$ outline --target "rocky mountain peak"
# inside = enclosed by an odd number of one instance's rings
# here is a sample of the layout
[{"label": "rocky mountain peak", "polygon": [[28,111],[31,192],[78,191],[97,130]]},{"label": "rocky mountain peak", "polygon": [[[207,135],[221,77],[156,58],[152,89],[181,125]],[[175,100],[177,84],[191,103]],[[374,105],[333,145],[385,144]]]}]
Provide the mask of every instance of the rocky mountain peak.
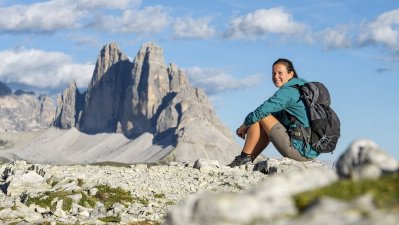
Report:
[{"label": "rocky mountain peak", "polygon": [[64,91],[57,99],[57,106],[53,125],[57,127],[65,129],[69,129],[76,126],[79,120],[83,106],[84,102],[84,94],[81,94],[78,89],[75,81],[74,80],[69,83],[68,87]]},{"label": "rocky mountain peak", "polygon": [[92,79],[85,94],[80,94],[75,84],[70,84],[58,101],[57,116],[54,125],[61,128],[68,128],[75,127],[87,134],[122,133],[131,140],[145,140],[145,150],[141,149],[136,153],[119,153],[128,155],[123,157],[113,150],[114,153],[106,157],[102,155],[97,159],[94,153],[89,158],[93,160],[103,160],[125,162],[132,162],[166,160],[187,160],[201,158],[213,158],[223,162],[230,161],[238,151],[238,146],[235,142],[230,132],[218,119],[204,91],[191,86],[184,72],[175,63],[165,64],[163,49],[154,43],[145,43],[139,50],[132,63],[114,42],[106,45],[101,49],[93,75]]},{"label": "rocky mountain peak", "polygon": [[114,42],[107,44],[101,49],[101,50],[97,59],[96,65],[95,68],[91,82],[89,86],[89,89],[94,86],[101,80],[102,76],[106,74],[106,70],[107,72],[115,64],[121,61],[128,61],[128,57],[119,49],[118,45]]},{"label": "rocky mountain peak", "polygon": [[128,58],[119,48],[115,42],[104,46],[100,52],[93,75],[91,82],[87,90],[85,97],[84,107],[79,125],[83,131],[92,133],[103,132],[114,132],[120,119],[123,104],[125,91],[128,87],[130,82],[130,75],[132,64],[128,59]]},{"label": "rocky mountain peak", "polygon": [[181,71],[175,63],[170,63],[168,68],[169,80],[169,85],[170,91],[175,92],[176,92],[180,91],[181,87],[188,85],[188,79],[186,75]]},{"label": "rocky mountain peak", "polygon": [[163,98],[169,91],[169,78],[167,69],[164,60],[163,51],[160,47],[153,43],[145,43],[139,51],[135,59],[132,73],[133,81],[133,90],[132,96],[133,105],[138,105],[134,110],[133,108],[135,114],[150,119],[155,113]]}]

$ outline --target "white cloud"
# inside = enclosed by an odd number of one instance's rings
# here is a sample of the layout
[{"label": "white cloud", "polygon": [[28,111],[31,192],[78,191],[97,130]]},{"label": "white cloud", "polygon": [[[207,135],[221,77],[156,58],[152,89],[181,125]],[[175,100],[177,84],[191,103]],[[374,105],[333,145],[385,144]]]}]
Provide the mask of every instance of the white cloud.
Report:
[{"label": "white cloud", "polygon": [[359,42],[364,45],[371,44],[381,44],[389,48],[399,51],[399,8],[379,15],[376,19],[365,24],[359,36]]},{"label": "white cloud", "polygon": [[60,52],[50,52],[34,49],[17,49],[15,50],[10,50],[0,51],[0,76],[0,80],[8,83],[11,82],[19,83],[41,88],[55,88],[67,84],[72,80],[76,80],[78,87],[87,87],[88,83],[91,79],[94,68],[94,64],[79,64],[73,63],[70,56]]},{"label": "white cloud", "polygon": [[278,7],[279,8],[264,9],[260,9],[243,16],[241,16],[230,21],[230,26],[229,30],[226,35],[230,38],[236,39],[245,38],[255,38],[263,36],[270,33],[275,34],[282,34],[284,35],[297,34],[301,33],[305,31],[306,26],[293,20],[292,16],[282,8]]},{"label": "white cloud", "polygon": [[348,33],[350,26],[348,26],[343,25],[335,28],[328,28],[321,32],[317,35],[322,42],[324,43],[325,49],[329,50],[331,49],[344,48],[348,48],[352,47],[352,41]]},{"label": "white cloud", "polygon": [[206,39],[212,37],[215,33],[215,29],[211,26],[209,24],[211,20],[210,18],[204,18],[194,19],[190,17],[185,17],[187,18],[177,18],[174,23],[174,28],[175,36],[176,38],[191,39]]},{"label": "white cloud", "polygon": [[208,95],[213,95],[221,92],[235,90],[243,89],[255,86],[259,84],[263,78],[263,76],[259,74],[255,75],[251,75],[241,79],[237,79],[225,71],[225,70],[213,68],[207,68],[194,67],[190,68],[184,69],[190,80],[194,85],[199,87],[205,90]]},{"label": "white cloud", "polygon": [[141,0],[111,0],[113,1],[107,0],[68,0],[72,2],[70,3],[76,2],[79,8],[90,9],[103,8],[120,9],[133,8],[138,6],[141,2]]},{"label": "white cloud", "polygon": [[161,32],[165,27],[169,25],[171,19],[168,14],[167,9],[161,6],[150,6],[152,7],[147,7],[141,10],[125,10],[120,17],[113,16],[109,15],[100,16],[91,26],[100,30],[118,33],[120,32],[122,33],[139,32],[154,33]]},{"label": "white cloud", "polygon": [[[4,7],[0,7],[0,31],[11,32],[30,32],[34,33],[47,32],[53,32],[62,29],[73,29],[82,27],[91,21],[96,20],[95,15],[99,16],[99,20],[93,23],[103,31],[124,32],[157,32],[165,27],[169,19],[165,10],[162,6],[147,7],[142,10],[137,10],[142,0],[115,0],[111,1],[107,0],[53,0],[43,2],[28,4],[21,4]],[[112,16],[116,13],[120,13],[121,17]],[[108,11],[103,9],[116,9],[113,11]]]},{"label": "white cloud", "polygon": [[74,4],[65,4],[66,1],[48,1],[26,5],[14,5],[7,7],[0,8],[0,30],[8,32],[51,32],[58,29],[73,28],[79,26],[79,20],[84,14],[84,12],[77,10]]}]

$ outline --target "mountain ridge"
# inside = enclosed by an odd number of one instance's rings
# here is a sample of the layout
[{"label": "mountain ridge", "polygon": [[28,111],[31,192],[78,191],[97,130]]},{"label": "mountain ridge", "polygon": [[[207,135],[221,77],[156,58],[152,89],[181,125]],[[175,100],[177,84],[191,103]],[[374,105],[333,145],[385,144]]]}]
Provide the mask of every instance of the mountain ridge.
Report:
[{"label": "mountain ridge", "polygon": [[[137,151],[141,154],[129,154],[120,149],[104,147],[95,151],[86,144],[82,152],[91,151],[93,158],[88,157],[84,160],[77,157],[72,157],[76,163],[97,162],[103,160],[121,162],[144,162],[162,160],[172,160],[176,161],[195,160],[199,158],[216,159],[223,163],[230,161],[238,152],[239,148],[231,133],[217,117],[215,112],[204,91],[191,85],[186,75],[176,64],[171,63],[167,66],[164,61],[163,49],[154,43],[145,43],[139,50],[134,60],[130,62],[126,54],[121,51],[115,42],[104,45],[99,54],[91,81],[86,91],[82,93],[78,90],[75,82],[71,81],[69,85],[57,99],[57,107],[52,125],[67,136],[68,130],[74,128],[80,134],[80,139],[85,140],[86,136],[93,137],[105,134],[110,135],[119,133],[127,138],[126,144],[133,143],[135,139],[141,140],[137,145],[147,147]],[[44,132],[45,136],[37,137],[38,141],[30,143],[29,147],[21,147],[14,149],[9,149],[7,154],[3,151],[0,156],[9,160],[34,158],[43,163],[70,163],[61,157],[48,160],[37,159],[31,155],[24,152],[34,152],[38,149],[53,149],[56,154],[68,158],[53,140],[47,138],[51,136],[48,132]],[[65,146],[80,146],[71,139],[71,143],[64,143]],[[111,157],[103,157],[98,153],[109,151]],[[56,128],[49,132],[59,132]],[[154,156],[149,158],[145,153]]]}]

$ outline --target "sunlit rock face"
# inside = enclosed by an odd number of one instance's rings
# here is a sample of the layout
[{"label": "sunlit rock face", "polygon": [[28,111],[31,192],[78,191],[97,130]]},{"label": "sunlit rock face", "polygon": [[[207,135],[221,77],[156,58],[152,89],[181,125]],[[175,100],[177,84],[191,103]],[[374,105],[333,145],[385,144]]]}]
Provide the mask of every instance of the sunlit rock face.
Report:
[{"label": "sunlit rock face", "polygon": [[15,94],[11,94],[0,96],[0,132],[10,132],[29,131],[46,128],[50,127],[54,118],[55,108],[53,100],[49,96],[45,95],[41,95],[38,97],[34,94],[21,93],[17,95]]},{"label": "sunlit rock face", "polygon": [[65,129],[76,127],[82,132],[90,134],[107,133],[122,133],[127,137],[133,139],[137,138],[145,133],[151,133],[154,137],[153,144],[159,146],[163,149],[169,149],[168,160],[195,160],[199,158],[214,158],[223,163],[228,163],[240,151],[230,132],[216,116],[215,112],[204,91],[192,86],[189,82],[186,75],[175,63],[165,64],[163,49],[153,43],[144,43],[131,63],[128,58],[119,48],[116,43],[111,43],[104,46],[99,54],[93,76],[86,92],[81,95],[75,83],[71,83],[58,100],[58,106],[54,126]]}]

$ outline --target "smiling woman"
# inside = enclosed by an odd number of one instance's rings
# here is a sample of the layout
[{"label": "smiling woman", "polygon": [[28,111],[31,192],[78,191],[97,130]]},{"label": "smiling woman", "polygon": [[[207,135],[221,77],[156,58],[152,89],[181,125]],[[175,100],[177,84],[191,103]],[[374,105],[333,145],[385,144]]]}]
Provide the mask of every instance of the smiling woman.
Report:
[{"label": "smiling woman", "polygon": [[[236,134],[246,140],[241,154],[236,157],[229,165],[232,167],[239,166],[253,161],[271,142],[280,153],[283,156],[299,161],[306,161],[316,157],[320,154],[314,150],[312,146],[306,144],[303,135],[301,139],[291,138],[291,130],[295,131],[299,123],[305,129],[309,127],[309,122],[306,109],[304,104],[300,97],[299,91],[293,86],[298,85],[303,85],[306,81],[299,78],[291,61],[284,59],[279,59],[273,63],[272,76],[272,80],[275,86],[279,88],[275,93],[254,111],[248,114],[243,124],[237,129]],[[290,117],[295,117],[297,122],[294,122]]]}]

